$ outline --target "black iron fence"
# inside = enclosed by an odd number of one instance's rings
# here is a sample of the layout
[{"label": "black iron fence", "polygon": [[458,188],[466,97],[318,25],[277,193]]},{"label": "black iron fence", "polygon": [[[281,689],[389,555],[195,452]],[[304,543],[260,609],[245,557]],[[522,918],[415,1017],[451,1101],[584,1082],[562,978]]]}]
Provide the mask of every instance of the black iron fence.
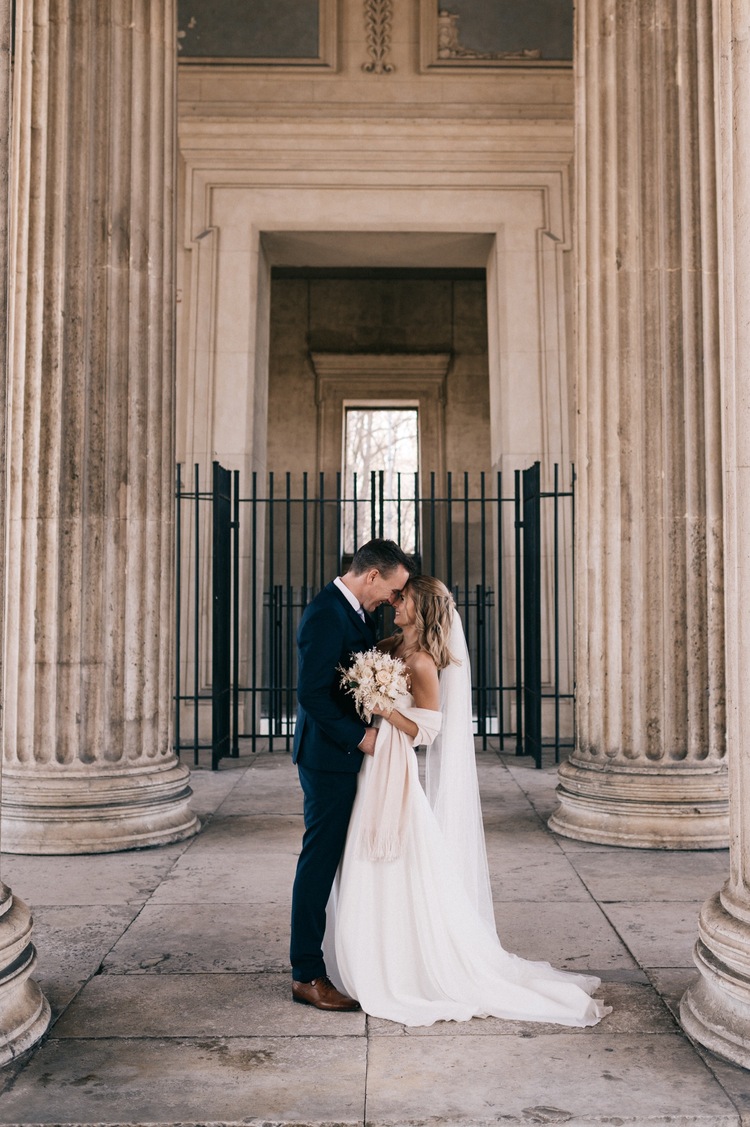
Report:
[{"label": "black iron fence", "polygon": [[[575,713],[572,626],[574,483],[562,489],[557,465],[545,490],[539,463],[511,474],[508,490],[502,474],[448,474],[442,483],[432,474],[424,490],[418,475],[401,475],[387,491],[382,473],[354,480],[350,498],[343,495],[341,474],[331,482],[322,475],[251,475],[248,491],[242,491],[239,473],[214,464],[208,482],[195,465],[190,483],[177,471],[177,583],[175,749],[198,764],[202,753],[210,753],[214,769],[222,757],[239,755],[241,741],[251,749],[290,750],[296,713],[296,630],[305,607],[325,583],[345,570],[354,549],[374,536],[390,536],[414,553],[422,571],[442,578],[450,588],[463,619],[471,659],[475,733],[482,742],[519,755],[531,755],[540,767],[548,748],[558,762],[562,751],[572,746]],[[382,631],[390,630],[390,607],[380,609]]]}]

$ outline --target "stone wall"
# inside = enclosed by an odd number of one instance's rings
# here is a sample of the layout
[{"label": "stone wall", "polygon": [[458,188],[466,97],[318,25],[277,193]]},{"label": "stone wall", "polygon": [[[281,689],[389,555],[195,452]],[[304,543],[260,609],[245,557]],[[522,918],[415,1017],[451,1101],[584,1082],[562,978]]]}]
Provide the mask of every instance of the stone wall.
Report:
[{"label": "stone wall", "polygon": [[[487,470],[490,464],[489,391],[487,348],[486,290],[483,280],[456,277],[406,278],[386,273],[382,276],[283,277],[272,282],[268,422],[268,469],[277,472],[315,471],[318,467],[316,383],[310,353],[449,353],[451,358],[445,382],[444,443],[446,469],[464,472]],[[360,387],[352,388],[352,396],[369,395],[369,386],[364,378]],[[319,455],[326,464],[336,463],[337,455],[335,451]]]}]

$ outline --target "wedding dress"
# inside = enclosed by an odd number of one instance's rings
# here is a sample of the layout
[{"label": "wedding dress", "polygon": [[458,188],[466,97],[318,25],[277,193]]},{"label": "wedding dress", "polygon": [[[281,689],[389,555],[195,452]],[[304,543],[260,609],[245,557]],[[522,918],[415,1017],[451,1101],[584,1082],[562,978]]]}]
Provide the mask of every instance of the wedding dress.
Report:
[{"label": "wedding dress", "polygon": [[[459,662],[441,673],[441,711],[415,708],[411,695],[400,698],[395,707],[419,726],[414,740],[384,720],[381,724],[374,756],[366,756],[360,775],[345,849],[329,907],[325,954],[328,972],[336,984],[359,1002],[366,1013],[410,1026],[430,1025],[439,1020],[463,1021],[484,1016],[576,1026],[594,1025],[611,1009],[590,996],[600,986],[599,978],[557,970],[547,963],[527,961],[504,950],[495,930],[472,735],[468,654],[459,615],[454,611],[449,648]],[[421,786],[414,746],[428,744],[426,791]]]}]

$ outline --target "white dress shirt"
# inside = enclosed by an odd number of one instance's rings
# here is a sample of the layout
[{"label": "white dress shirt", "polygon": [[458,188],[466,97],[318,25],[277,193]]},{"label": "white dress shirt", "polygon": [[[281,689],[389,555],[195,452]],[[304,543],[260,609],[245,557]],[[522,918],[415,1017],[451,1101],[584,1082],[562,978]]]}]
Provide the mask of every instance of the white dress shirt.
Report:
[{"label": "white dress shirt", "polygon": [[366,621],[364,611],[359,601],[353,593],[346,585],[340,577],[336,577],[333,582],[344,595],[347,600],[362,620]]}]

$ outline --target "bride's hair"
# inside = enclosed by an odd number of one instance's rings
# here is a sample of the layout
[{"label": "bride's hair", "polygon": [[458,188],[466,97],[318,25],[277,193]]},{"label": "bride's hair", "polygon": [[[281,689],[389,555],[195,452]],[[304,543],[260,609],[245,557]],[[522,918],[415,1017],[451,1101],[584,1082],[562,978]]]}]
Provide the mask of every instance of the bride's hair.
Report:
[{"label": "bride's hair", "polygon": [[415,612],[415,624],[420,645],[425,650],[430,653],[439,671],[456,662],[448,646],[448,640],[450,636],[454,602],[448,588],[439,580],[431,576],[419,575],[409,578],[406,588],[414,600]]}]

